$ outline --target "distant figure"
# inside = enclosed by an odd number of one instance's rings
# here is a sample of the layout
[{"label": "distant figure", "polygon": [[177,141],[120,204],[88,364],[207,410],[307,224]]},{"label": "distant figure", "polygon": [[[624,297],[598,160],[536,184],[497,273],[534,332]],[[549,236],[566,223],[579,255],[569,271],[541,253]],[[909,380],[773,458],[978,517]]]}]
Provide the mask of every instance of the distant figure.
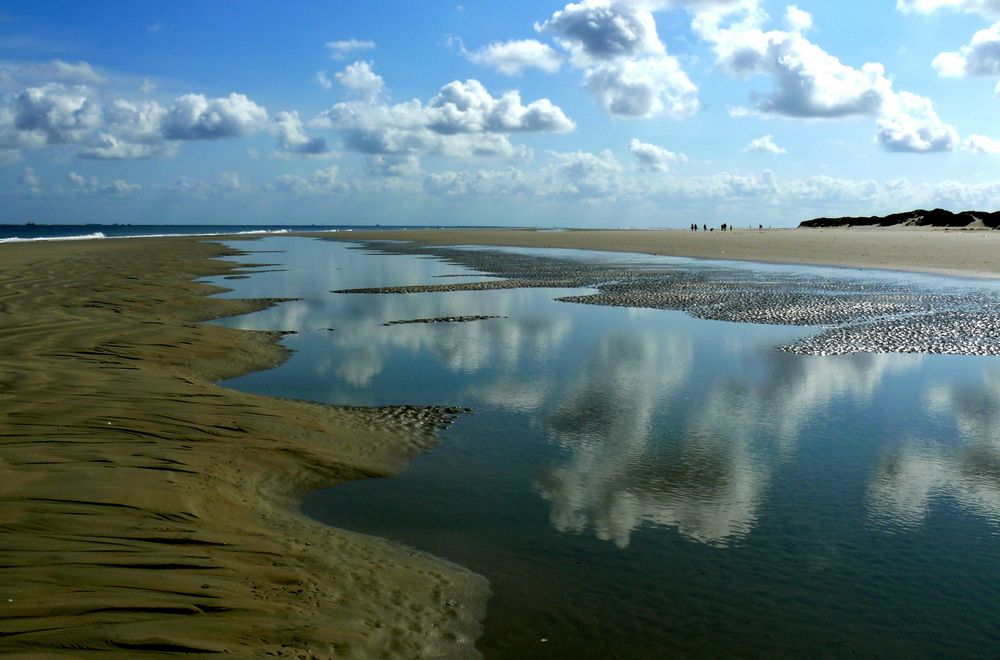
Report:
[{"label": "distant figure", "polygon": [[721,231],[725,232],[726,230],[727,232],[727,225],[726,223],[722,223],[721,227]]},{"label": "distant figure", "polygon": [[759,224],[759,230],[763,230],[763,225],[761,224]]},{"label": "distant figure", "polygon": [[708,231],[708,229],[707,224],[703,224],[703,231]]}]

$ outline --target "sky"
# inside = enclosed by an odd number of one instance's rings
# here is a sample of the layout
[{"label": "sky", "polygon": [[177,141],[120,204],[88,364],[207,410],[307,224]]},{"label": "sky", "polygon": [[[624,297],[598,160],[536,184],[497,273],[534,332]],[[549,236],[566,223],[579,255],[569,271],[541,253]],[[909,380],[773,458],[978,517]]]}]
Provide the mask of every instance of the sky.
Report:
[{"label": "sky", "polygon": [[644,0],[401,2],[115,1],[92,3],[5,0],[0,6],[0,223],[504,225],[570,227],[685,227],[692,223],[782,226],[819,216],[872,215],[921,208],[1000,210],[1000,0],[798,0],[796,4],[766,0]]}]

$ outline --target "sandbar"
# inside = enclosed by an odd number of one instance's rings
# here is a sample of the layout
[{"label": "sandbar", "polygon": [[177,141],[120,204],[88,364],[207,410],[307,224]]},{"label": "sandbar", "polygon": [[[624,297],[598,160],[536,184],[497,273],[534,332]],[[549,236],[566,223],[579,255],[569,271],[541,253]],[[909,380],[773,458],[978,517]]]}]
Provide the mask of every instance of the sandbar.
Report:
[{"label": "sandbar", "polygon": [[433,442],[441,411],[411,407],[354,409],[245,394],[217,386],[217,380],[278,364],[287,357],[276,334],[236,330],[200,322],[263,308],[276,301],[208,298],[216,290],[195,278],[235,272],[236,264],[213,259],[233,251],[201,238],[157,238],[0,244],[0,634],[0,653],[34,655],[62,654],[226,653],[237,656],[350,657],[474,657],[489,588],[485,579],[458,566],[390,542],[329,528],[298,513],[298,501],[305,492],[352,479],[392,475]]},{"label": "sandbar", "polygon": [[523,229],[455,229],[358,231],[325,235],[344,240],[407,240],[430,245],[478,245],[563,248],[641,253],[695,258],[896,270],[968,277],[1000,277],[1000,232],[989,230],[956,230],[907,228],[737,229],[731,231],[641,230],[572,230],[558,231]]}]

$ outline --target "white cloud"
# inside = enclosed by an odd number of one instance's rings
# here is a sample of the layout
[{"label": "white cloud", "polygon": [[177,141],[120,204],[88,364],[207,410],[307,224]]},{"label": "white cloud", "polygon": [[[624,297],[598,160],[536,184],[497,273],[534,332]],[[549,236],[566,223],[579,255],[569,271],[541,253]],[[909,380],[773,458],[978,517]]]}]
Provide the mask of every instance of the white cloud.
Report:
[{"label": "white cloud", "polygon": [[905,13],[921,13],[925,14],[932,13],[938,10],[945,9],[982,15],[987,17],[1000,15],[1000,0],[897,0],[896,5],[899,10]]},{"label": "white cloud", "polygon": [[[768,19],[756,0],[745,0],[741,4],[728,7],[713,7],[699,12],[691,23],[695,32],[712,44],[720,67],[739,77],[760,74],[770,76],[775,86],[771,93],[755,95],[754,110],[740,109],[731,114],[741,116],[754,112],[765,115],[831,119],[859,116],[877,117],[877,143],[888,151],[920,153],[953,150],[958,144],[957,131],[938,117],[930,100],[912,93],[894,91],[882,64],[871,62],[854,69],[805,38],[800,32],[764,31],[761,26]],[[799,16],[788,20],[802,25],[804,19]]]},{"label": "white cloud", "polygon": [[789,30],[795,32],[804,32],[810,29],[813,24],[813,18],[811,14],[801,9],[795,5],[790,5],[786,8],[785,21]]},{"label": "white cloud", "polygon": [[33,167],[25,167],[19,177],[19,182],[28,190],[35,193],[41,189],[41,181],[34,171]]},{"label": "white cloud", "polygon": [[415,156],[392,156],[374,155],[369,157],[367,164],[368,173],[375,176],[386,177],[406,177],[418,175],[420,172],[420,160]]},{"label": "white cloud", "polygon": [[361,99],[365,101],[372,102],[382,95],[384,88],[384,82],[382,78],[374,73],[371,62],[357,61],[347,66],[343,71],[334,74],[340,84]]},{"label": "white cloud", "polygon": [[326,153],[328,149],[325,139],[317,137],[310,138],[305,131],[297,111],[277,113],[272,120],[273,129],[279,139],[279,150],[288,153],[315,155]]},{"label": "white cloud", "polygon": [[59,144],[75,142],[101,125],[101,107],[90,98],[89,89],[83,86],[68,87],[58,83],[50,83],[42,86],[29,88],[15,97],[13,123],[18,132],[22,133],[18,141],[22,144]]},{"label": "white cloud", "polygon": [[623,169],[611,151],[605,150],[598,154],[580,151],[566,153],[550,152],[550,163],[540,172],[544,188],[559,196],[590,198],[612,198],[624,191],[623,176]]},{"label": "white cloud", "polygon": [[613,116],[623,118],[649,118],[664,114],[675,119],[684,119],[696,113],[699,107],[698,88],[692,83],[675,58],[666,56],[654,58],[630,59],[618,59],[596,65],[587,69],[584,77],[585,87],[596,96],[603,110]]},{"label": "white cloud", "polygon": [[233,93],[226,97],[209,99],[200,94],[187,94],[177,98],[168,110],[163,122],[163,134],[165,138],[175,140],[210,140],[247,135],[265,127],[267,122],[267,111],[243,94]]},{"label": "white cloud", "polygon": [[156,89],[156,83],[150,77],[145,77],[140,85],[139,89],[141,93],[145,94],[149,94],[153,93]]},{"label": "white cloud", "polygon": [[89,146],[84,147],[78,152],[78,156],[82,158],[105,160],[137,159],[154,157],[163,153],[168,149],[162,144],[153,144],[128,141],[113,134],[101,132],[97,135]]},{"label": "white cloud", "polygon": [[68,85],[87,85],[100,84],[106,82],[105,78],[96,72],[90,63],[82,61],[72,63],[57,59],[49,62],[0,61],[0,88],[22,88],[43,85],[47,83],[60,83]]},{"label": "white cloud", "polygon": [[529,192],[527,186],[527,175],[522,171],[514,167],[501,170],[452,171],[429,174],[424,181],[424,190],[433,195],[451,197],[468,195],[510,197]]},{"label": "white cloud", "polygon": [[743,151],[747,153],[768,153],[778,155],[788,153],[785,149],[779,146],[774,142],[773,135],[768,134],[752,140]]},{"label": "white cloud", "polygon": [[880,64],[868,63],[857,69],[846,65],[796,32],[764,31],[758,26],[756,14],[752,14],[728,26],[722,26],[723,16],[705,12],[695,17],[694,28],[701,36],[712,43],[719,67],[737,76],[757,74],[770,75],[776,88],[768,94],[758,95],[755,109],[760,113],[798,117],[835,118],[856,115],[875,115],[892,85]]},{"label": "white cloud", "polygon": [[536,68],[549,73],[555,73],[562,66],[562,57],[549,46],[536,40],[527,39],[501,42],[494,42],[474,52],[464,52],[465,56],[473,63],[493,68],[506,75],[514,76],[529,68]]},{"label": "white cloud", "polygon": [[91,176],[90,181],[83,176],[71,170],[67,175],[67,179],[76,187],[83,187],[92,186],[96,187],[97,181],[96,177]]},{"label": "white cloud", "polygon": [[[540,99],[524,105],[517,91],[508,91],[497,97],[492,96],[478,80],[467,80],[448,83],[426,105],[418,100],[394,104],[380,102],[370,95],[362,100],[338,103],[312,121],[311,125],[336,131],[341,134],[345,146],[351,150],[374,155],[404,155],[436,154],[461,157],[488,156],[526,156],[530,151],[513,147],[507,135],[518,132],[565,132],[575,129],[574,123],[548,99]],[[353,85],[354,75],[345,78]]]},{"label": "white cloud", "polygon": [[550,19],[535,25],[536,30],[556,33],[559,44],[569,52],[572,65],[583,70],[585,87],[596,96],[603,110],[610,115],[619,118],[648,118],[663,114],[676,119],[688,118],[698,110],[698,90],[675,57],[671,56],[657,34],[655,20],[647,3],[610,2],[602,0],[585,0],[579,3],[571,3],[554,13]]},{"label": "white cloud", "polygon": [[1000,140],[996,140],[982,135],[973,134],[968,136],[962,143],[963,148],[974,153],[986,155],[1000,155]]},{"label": "white cloud", "polygon": [[679,154],[654,144],[642,142],[634,138],[629,141],[629,150],[638,162],[641,169],[657,172],[665,172],[669,170],[670,164],[678,161],[683,162],[687,160],[684,154]]},{"label": "white cloud", "polygon": [[330,90],[333,86],[333,82],[328,78],[326,72],[322,70],[318,70],[313,78],[317,85],[326,90]]},{"label": "white cloud", "polygon": [[147,143],[163,140],[163,124],[169,111],[154,101],[145,101],[133,102],[120,99],[113,102],[111,106],[105,113],[105,129],[131,141]]},{"label": "white cloud", "polygon": [[1000,75],[1000,21],[990,27],[976,32],[968,45],[961,47],[958,51],[950,52],[943,52],[937,55],[931,63],[941,76],[960,77],[968,75],[975,76],[993,76]]},{"label": "white cloud", "polygon": [[136,184],[132,184],[122,179],[117,179],[107,184],[101,185],[96,176],[85,177],[74,171],[70,171],[67,175],[67,179],[72,186],[71,192],[95,195],[122,196],[139,191],[142,187]]},{"label": "white cloud", "polygon": [[331,166],[318,170],[307,176],[292,174],[281,175],[274,180],[270,187],[278,192],[296,195],[311,195],[340,192],[346,190],[346,185],[338,181],[338,169],[336,165]]},{"label": "white cloud", "polygon": [[369,40],[347,39],[349,40],[330,41],[326,43],[331,58],[337,60],[345,59],[352,53],[356,51],[364,51],[376,49],[376,45],[374,41]]},{"label": "white cloud", "polygon": [[959,140],[957,132],[954,128],[943,123],[934,110],[930,100],[908,92],[899,92],[888,98],[882,116],[877,123],[876,141],[888,151],[921,153],[929,152],[952,151],[958,144]]},{"label": "white cloud", "polygon": [[444,86],[428,105],[428,113],[431,118],[429,125],[432,129],[443,134],[489,132],[570,132],[576,127],[561,109],[545,98],[523,105],[519,93],[515,91],[504,92],[499,98],[494,98],[478,80],[468,80],[464,82],[454,81]]},{"label": "white cloud", "polygon": [[601,2],[596,0],[584,0],[583,2],[567,4],[564,9],[556,11],[549,20],[535,26],[538,31],[551,31],[561,35],[561,42],[575,57],[602,61],[615,57],[665,53],[665,49],[656,32],[655,20],[650,12],[624,3]]}]

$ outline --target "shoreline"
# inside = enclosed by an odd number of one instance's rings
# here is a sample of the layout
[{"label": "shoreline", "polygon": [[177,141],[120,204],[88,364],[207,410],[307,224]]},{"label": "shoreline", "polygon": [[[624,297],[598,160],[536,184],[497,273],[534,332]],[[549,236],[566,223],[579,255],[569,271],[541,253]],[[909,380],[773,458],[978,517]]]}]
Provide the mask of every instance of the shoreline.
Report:
[{"label": "shoreline", "polygon": [[245,394],[215,385],[220,379],[275,366],[288,357],[276,334],[235,330],[201,321],[255,311],[278,301],[208,298],[220,290],[194,279],[236,272],[242,265],[215,259],[235,252],[202,237],[150,238],[0,244],[0,339],[0,435],[0,524],[5,542],[0,552],[0,651],[15,653],[98,651],[132,656],[142,652],[225,652],[239,654],[306,654],[312,657],[381,655],[475,657],[488,591],[486,580],[461,567],[390,542],[331,528],[305,517],[297,508],[300,494],[353,479],[390,476],[437,440],[433,429],[445,412],[420,408],[344,408]]},{"label": "shoreline", "polygon": [[454,246],[463,245],[579,249],[719,260],[901,271],[970,278],[1000,278],[1000,232],[982,230],[892,229],[737,229],[725,232],[693,232],[682,230],[587,230],[541,231],[533,229],[463,229],[352,231],[348,233],[313,233],[295,234],[342,241],[381,240],[411,241],[425,245]]}]

